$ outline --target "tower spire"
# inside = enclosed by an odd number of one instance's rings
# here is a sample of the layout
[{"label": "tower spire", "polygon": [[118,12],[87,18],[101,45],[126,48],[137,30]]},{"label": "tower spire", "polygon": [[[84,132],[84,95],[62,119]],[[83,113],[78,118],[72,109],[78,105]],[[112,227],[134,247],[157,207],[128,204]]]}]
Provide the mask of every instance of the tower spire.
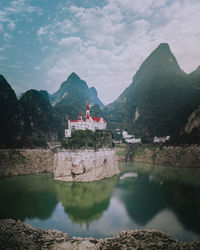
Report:
[{"label": "tower spire", "polygon": [[90,111],[89,104],[87,104],[86,113],[86,119],[89,119],[90,117]]},{"label": "tower spire", "polygon": [[83,120],[82,119],[82,115],[80,111],[79,113],[79,121]]}]

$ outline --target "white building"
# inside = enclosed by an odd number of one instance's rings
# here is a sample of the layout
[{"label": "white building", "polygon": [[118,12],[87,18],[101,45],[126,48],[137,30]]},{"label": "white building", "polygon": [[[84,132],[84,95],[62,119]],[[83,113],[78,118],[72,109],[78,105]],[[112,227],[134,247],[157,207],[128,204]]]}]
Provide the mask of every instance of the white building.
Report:
[{"label": "white building", "polygon": [[123,131],[122,134],[123,138],[124,138],[126,143],[141,143],[141,138],[135,138],[135,136],[133,135],[128,134],[128,132],[127,131]]},{"label": "white building", "polygon": [[126,143],[141,143],[141,138],[134,138],[128,139],[129,138],[125,139]]},{"label": "white building", "polygon": [[105,130],[107,125],[107,122],[101,117],[102,118],[92,117],[90,116],[90,112],[89,105],[87,105],[86,114],[86,119],[84,119],[83,121],[82,116],[80,111],[78,120],[72,120],[68,119],[68,129],[65,130],[65,137],[71,137],[71,131],[74,130],[92,130],[93,132],[96,130]]},{"label": "white building", "polygon": [[157,143],[164,143],[168,141],[169,141],[170,137],[171,136],[168,136],[164,137],[154,137],[154,141],[152,142]]}]

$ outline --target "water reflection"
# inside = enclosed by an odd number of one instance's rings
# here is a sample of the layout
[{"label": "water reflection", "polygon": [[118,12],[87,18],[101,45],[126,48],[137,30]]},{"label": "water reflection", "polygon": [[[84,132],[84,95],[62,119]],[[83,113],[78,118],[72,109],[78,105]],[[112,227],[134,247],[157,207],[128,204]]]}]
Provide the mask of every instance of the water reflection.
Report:
[{"label": "water reflection", "polygon": [[27,218],[35,218],[46,219],[50,217],[56,207],[57,201],[53,187],[55,185],[51,174],[47,174],[45,175],[34,175],[13,177],[3,178],[0,181],[0,199],[1,203],[0,210],[0,218],[11,218],[16,220],[19,219],[23,221]]},{"label": "water reflection", "polygon": [[127,179],[126,181],[120,180],[117,185],[127,190],[126,196],[121,197],[126,207],[128,213],[134,221],[142,225],[146,225],[155,215],[165,209],[171,209],[186,228],[200,235],[200,227],[199,223],[200,219],[200,169],[192,169],[186,168],[182,169],[178,168],[172,168],[160,166],[154,166],[136,163],[121,163],[120,168],[121,174],[133,171],[137,171],[138,175],[137,178],[131,179]]},{"label": "water reflection", "polygon": [[79,224],[86,223],[89,228],[89,223],[101,217],[103,212],[109,207],[109,203],[112,193],[117,181],[117,176],[100,181],[96,182],[82,183],[73,183],[55,182],[55,192],[58,199],[62,204],[66,213],[67,213],[71,220],[71,221],[75,222]]},{"label": "water reflection", "polygon": [[54,181],[51,174],[42,174],[5,178],[0,179],[0,218],[10,218],[23,220],[37,227],[44,228],[53,228],[62,230],[76,236],[110,237],[117,234],[120,230],[139,228],[155,228],[175,236],[183,240],[195,240],[200,239],[200,227],[199,223],[200,219],[200,169],[180,169],[132,163],[121,163],[119,167],[121,172],[119,176],[97,182],[85,183],[67,183]]}]

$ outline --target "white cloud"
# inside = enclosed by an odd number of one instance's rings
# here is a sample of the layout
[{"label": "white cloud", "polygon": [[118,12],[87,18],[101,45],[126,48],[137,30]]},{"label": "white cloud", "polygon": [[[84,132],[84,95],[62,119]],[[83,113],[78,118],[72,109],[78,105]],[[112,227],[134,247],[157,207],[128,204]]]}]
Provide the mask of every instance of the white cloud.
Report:
[{"label": "white cloud", "polygon": [[37,32],[38,37],[39,36],[43,36],[43,35],[47,34],[47,28],[45,27],[40,27],[38,31]]},{"label": "white cloud", "polygon": [[[49,59],[54,61],[53,67],[49,62],[49,70],[47,70],[47,74],[50,78],[56,75],[63,80],[73,71],[77,72],[81,77],[87,81],[89,85],[95,85],[99,91],[101,99],[107,103],[118,97],[121,92],[130,84],[132,77],[142,63],[151,52],[162,42],[168,42],[183,69],[188,72],[195,69],[200,63],[200,51],[199,47],[200,37],[199,28],[200,22],[199,18],[200,8],[200,2],[186,0],[183,2],[179,0],[172,2],[162,0],[158,1],[152,0],[148,0],[145,4],[140,1],[120,0],[114,1],[108,0],[106,6],[102,8],[97,7],[93,8],[87,8],[71,6],[70,10],[79,26],[80,38],[67,38],[63,37],[57,45],[63,46],[66,45],[69,49],[63,52],[62,48],[60,52],[52,55]],[[83,36],[86,42],[80,41]],[[78,43],[79,52],[77,49]]]},{"label": "white cloud", "polygon": [[9,30],[12,31],[16,28],[16,24],[12,21],[7,25]]},{"label": "white cloud", "polygon": [[81,45],[82,41],[80,38],[81,37],[64,37],[66,38],[62,38],[58,43],[59,46],[69,47],[71,49],[72,47],[76,47]]},{"label": "white cloud", "polygon": [[7,58],[5,57],[0,55],[0,60],[5,60]]},{"label": "white cloud", "polygon": [[[68,3],[62,9],[62,13],[56,13],[48,18],[48,23],[41,23],[35,34],[37,38],[41,41],[40,53],[46,55],[40,65],[46,74],[42,76],[46,80],[46,84],[51,92],[56,91],[62,81],[66,79],[69,74],[74,71],[91,86],[95,86],[99,93],[100,98],[106,103],[110,102],[117,98],[126,87],[130,84],[132,77],[149,54],[162,42],[168,42],[180,65],[187,72],[194,70],[200,63],[200,34],[199,30],[200,22],[199,16],[200,10],[200,2],[197,0],[145,0],[145,2],[140,0],[106,0],[104,6],[86,7],[88,8],[73,6]],[[14,29],[17,22],[11,16],[15,14],[26,15],[32,13],[41,14],[42,10],[38,7],[33,5],[34,1],[30,2],[23,0],[16,0],[10,2],[7,8],[3,8],[0,12],[0,29],[9,28]],[[5,29],[6,39],[10,40],[8,30]]]},{"label": "white cloud", "polygon": [[39,66],[35,66],[35,70],[41,70],[41,67]]},{"label": "white cloud", "polygon": [[[0,10],[0,26],[3,30],[4,24],[7,29],[7,33],[9,31],[13,31],[16,27],[16,22],[20,20],[22,18],[27,17],[30,21],[30,15],[33,13],[40,15],[42,14],[42,10],[39,7],[31,5],[30,2],[29,2],[25,0],[16,0],[14,1],[9,1],[7,6],[2,8],[2,10]],[[17,19],[16,17],[17,15]]]}]

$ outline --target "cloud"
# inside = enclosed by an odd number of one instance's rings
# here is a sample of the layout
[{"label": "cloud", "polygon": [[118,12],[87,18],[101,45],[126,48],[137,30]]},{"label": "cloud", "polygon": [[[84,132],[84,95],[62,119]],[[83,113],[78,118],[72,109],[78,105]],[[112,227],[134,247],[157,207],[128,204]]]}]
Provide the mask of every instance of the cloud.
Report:
[{"label": "cloud", "polygon": [[58,43],[59,46],[70,47],[68,48],[77,47],[80,45],[81,45],[82,39],[81,41],[80,37],[65,37],[67,38],[62,38]]},{"label": "cloud", "polygon": [[42,14],[42,12],[41,8],[40,8],[36,6],[34,6],[30,4],[28,4],[28,1],[24,0],[14,0],[16,1],[11,1],[9,6],[5,7],[5,9],[4,9],[7,14],[11,15],[11,14],[28,13],[33,13],[35,12],[40,15]]},{"label": "cloud", "polygon": [[7,58],[5,57],[0,55],[0,60],[5,60]]},{"label": "cloud", "polygon": [[[78,35],[74,36],[63,37],[57,42],[58,46],[56,53],[52,53],[47,61],[47,75],[50,79],[55,73],[59,79],[64,80],[71,71],[75,71],[91,85],[95,85],[99,91],[101,99],[107,103],[118,97],[121,92],[130,84],[132,77],[142,63],[151,52],[162,42],[168,42],[184,70],[188,72],[195,68],[200,63],[199,60],[200,53],[198,44],[200,40],[200,34],[198,28],[200,24],[199,18],[200,8],[200,4],[198,1],[178,0],[172,2],[167,0],[148,0],[144,3],[139,0],[134,1],[130,0],[107,0],[106,4],[102,7],[97,7],[87,8],[74,6],[70,6],[67,10],[71,13],[73,22],[70,20],[70,27],[75,28]],[[61,32],[61,26],[57,25],[58,30],[56,32]],[[52,31],[49,25],[49,33]],[[51,59],[54,63],[51,67]]]},{"label": "cloud", "polygon": [[18,31],[18,24],[24,17],[28,19],[34,15],[40,15],[44,12],[48,16],[34,23],[34,17],[32,23],[27,21],[26,26],[30,27],[31,37],[33,44],[38,44],[40,53],[37,59],[40,63],[41,70],[39,71],[38,65],[32,65],[33,70],[38,70],[38,81],[40,77],[50,92],[56,91],[62,81],[66,79],[71,72],[75,71],[82,79],[86,80],[89,86],[95,86],[103,102],[108,103],[116,99],[131,82],[133,76],[148,55],[162,42],[168,42],[180,65],[187,72],[194,70],[200,63],[200,49],[199,45],[200,41],[200,34],[199,30],[200,22],[199,16],[200,10],[200,2],[197,0],[145,0],[145,4],[140,0],[117,0],[93,1],[84,2],[76,1],[64,1],[64,4],[56,5],[55,9],[46,8],[44,11],[38,1],[37,6],[35,1],[16,0],[8,2],[7,6],[0,9],[0,30],[4,32],[6,41],[15,45],[13,29]]},{"label": "cloud", "polygon": [[13,1],[9,1],[8,5],[4,7],[3,6],[1,11],[0,9],[0,30],[7,29],[6,33],[11,32],[16,29],[16,24],[17,22],[25,17],[29,19],[31,14],[35,13],[39,15],[43,14],[42,13],[42,9],[36,6],[31,5],[30,2],[31,1],[21,0],[17,0]]},{"label": "cloud", "polygon": [[38,31],[37,32],[38,37],[39,36],[43,36],[43,35],[47,34],[47,28],[45,27],[40,27]]},{"label": "cloud", "polygon": [[16,24],[12,21],[7,25],[9,30],[12,31],[16,28]]}]

